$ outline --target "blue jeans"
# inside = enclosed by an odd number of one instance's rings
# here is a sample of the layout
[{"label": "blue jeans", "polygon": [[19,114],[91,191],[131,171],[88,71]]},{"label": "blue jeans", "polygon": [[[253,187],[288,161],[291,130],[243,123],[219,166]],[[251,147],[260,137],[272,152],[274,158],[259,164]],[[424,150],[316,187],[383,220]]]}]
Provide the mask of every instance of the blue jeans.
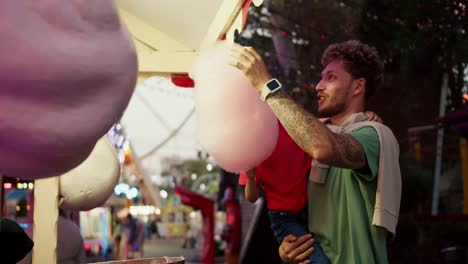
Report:
[{"label": "blue jeans", "polygon": [[[297,237],[305,235],[309,233],[307,229],[307,205],[301,211],[294,215],[290,213],[283,211],[278,211],[270,210],[268,212],[271,224],[271,227],[278,242],[281,243],[285,236],[291,234]],[[311,246],[314,247],[314,251],[309,257],[310,263],[317,264],[329,264],[329,261],[327,257],[324,253],[321,247],[316,240]]]}]

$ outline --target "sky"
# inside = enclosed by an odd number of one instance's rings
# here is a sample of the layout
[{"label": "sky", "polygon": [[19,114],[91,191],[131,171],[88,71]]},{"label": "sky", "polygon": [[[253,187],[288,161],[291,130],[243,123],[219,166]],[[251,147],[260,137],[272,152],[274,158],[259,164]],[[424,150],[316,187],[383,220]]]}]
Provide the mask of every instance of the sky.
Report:
[{"label": "sky", "polygon": [[[144,173],[151,177],[156,175],[160,175],[163,169],[161,162],[164,158],[175,157],[182,159],[197,158],[197,151],[201,149],[196,140],[196,113],[191,113],[194,107],[194,99],[193,89],[181,88],[176,86],[168,79],[161,77],[152,77],[147,80],[137,87],[121,122],[128,137],[133,150],[135,158],[139,161]],[[162,144],[170,135],[174,131],[182,124],[185,119],[187,121],[173,138],[151,155],[141,160],[141,158],[155,147]]]}]

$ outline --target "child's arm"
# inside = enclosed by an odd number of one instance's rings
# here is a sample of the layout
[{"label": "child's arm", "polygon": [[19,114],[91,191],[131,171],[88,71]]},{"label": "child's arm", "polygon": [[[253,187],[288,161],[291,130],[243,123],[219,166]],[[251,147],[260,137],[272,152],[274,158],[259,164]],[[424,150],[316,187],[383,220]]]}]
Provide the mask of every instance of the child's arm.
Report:
[{"label": "child's arm", "polygon": [[258,198],[259,194],[259,193],[256,181],[256,168],[253,169],[248,171],[247,173],[248,179],[245,190],[245,196],[248,201],[252,203],[255,203]]}]

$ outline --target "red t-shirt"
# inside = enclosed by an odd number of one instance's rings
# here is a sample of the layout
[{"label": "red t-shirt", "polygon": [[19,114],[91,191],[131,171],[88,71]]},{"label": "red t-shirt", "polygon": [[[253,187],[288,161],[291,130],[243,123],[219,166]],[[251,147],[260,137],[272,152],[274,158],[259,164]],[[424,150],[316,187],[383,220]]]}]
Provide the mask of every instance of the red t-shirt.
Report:
[{"label": "red t-shirt", "polygon": [[277,144],[272,154],[258,166],[256,175],[257,183],[261,184],[265,192],[268,208],[272,210],[283,211],[287,211],[294,214],[300,211],[306,205],[307,199],[308,174],[311,164],[312,158],[297,145],[289,135],[283,126],[279,122],[279,135]]}]

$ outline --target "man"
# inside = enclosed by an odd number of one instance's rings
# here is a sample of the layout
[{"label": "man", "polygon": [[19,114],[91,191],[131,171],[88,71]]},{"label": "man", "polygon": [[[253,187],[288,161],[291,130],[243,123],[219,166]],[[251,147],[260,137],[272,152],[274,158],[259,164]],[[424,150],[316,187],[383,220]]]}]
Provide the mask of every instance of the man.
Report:
[{"label": "man", "polygon": [[[281,88],[281,84],[270,75],[261,57],[250,47],[233,46],[231,53],[233,59],[231,65],[240,69],[246,76],[268,104],[293,140],[314,159],[311,171],[308,194],[309,212],[308,217],[309,231],[315,235],[331,263],[387,263],[386,245],[388,232],[394,235],[398,216],[401,188],[401,180],[398,162],[398,144],[390,130],[383,125],[373,122],[367,122],[363,113],[366,101],[383,83],[383,65],[375,49],[353,40],[332,45],[323,53],[322,62],[325,68],[322,73],[322,80],[315,86],[318,93],[318,114],[327,118],[324,123],[295,103]],[[297,238],[291,235],[284,238],[279,250],[282,260],[292,263],[309,263],[307,259],[314,249],[310,247],[315,240],[310,234]]]}]

